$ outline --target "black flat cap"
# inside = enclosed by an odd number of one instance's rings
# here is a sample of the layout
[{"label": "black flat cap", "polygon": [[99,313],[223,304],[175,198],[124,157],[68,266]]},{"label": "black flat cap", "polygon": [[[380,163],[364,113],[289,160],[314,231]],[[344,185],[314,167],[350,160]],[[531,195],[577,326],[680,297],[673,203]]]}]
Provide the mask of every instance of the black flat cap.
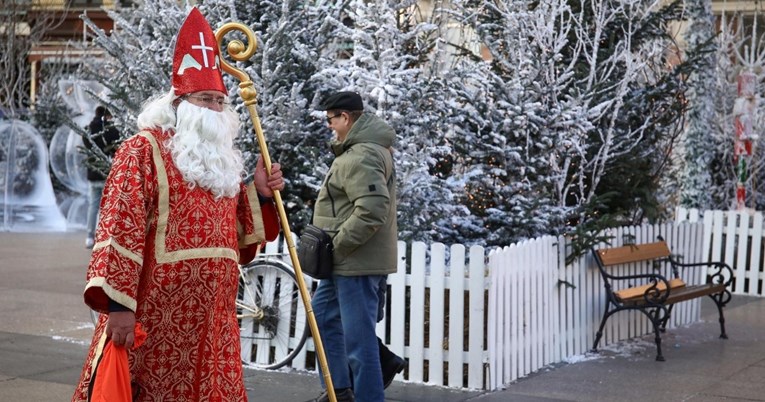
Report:
[{"label": "black flat cap", "polygon": [[326,98],[320,105],[320,110],[345,110],[350,111],[363,110],[363,101],[358,93],[349,91],[342,91],[334,94]]}]

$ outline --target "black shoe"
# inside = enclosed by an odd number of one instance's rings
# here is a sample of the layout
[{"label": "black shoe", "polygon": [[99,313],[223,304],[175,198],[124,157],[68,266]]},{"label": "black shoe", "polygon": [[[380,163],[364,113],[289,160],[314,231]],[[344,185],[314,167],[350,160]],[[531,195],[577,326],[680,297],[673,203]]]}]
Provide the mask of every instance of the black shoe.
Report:
[{"label": "black shoe", "polygon": [[401,372],[405,369],[407,363],[406,360],[396,355],[391,353],[393,355],[387,359],[383,362],[381,362],[384,388],[388,388],[397,374]]},{"label": "black shoe", "polygon": [[[355,398],[352,389],[348,388],[341,389],[335,390],[335,394],[337,402],[355,402]],[[326,390],[316,398],[306,402],[330,402],[329,396]]]},{"label": "black shoe", "polygon": [[378,338],[378,345],[384,388],[386,388],[390,385],[397,374],[403,371],[407,364],[406,360],[400,357],[388,349],[382,341],[382,340]]}]

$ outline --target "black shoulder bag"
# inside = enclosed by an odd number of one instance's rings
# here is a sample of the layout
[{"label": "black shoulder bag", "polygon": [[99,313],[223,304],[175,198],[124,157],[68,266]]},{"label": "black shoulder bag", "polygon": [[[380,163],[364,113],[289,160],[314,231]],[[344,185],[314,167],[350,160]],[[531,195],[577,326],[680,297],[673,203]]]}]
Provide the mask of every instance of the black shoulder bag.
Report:
[{"label": "black shoulder bag", "polygon": [[300,237],[297,253],[300,264],[303,272],[315,279],[325,279],[330,277],[333,269],[333,248],[332,237],[322,229],[314,225],[310,224],[305,227]]}]

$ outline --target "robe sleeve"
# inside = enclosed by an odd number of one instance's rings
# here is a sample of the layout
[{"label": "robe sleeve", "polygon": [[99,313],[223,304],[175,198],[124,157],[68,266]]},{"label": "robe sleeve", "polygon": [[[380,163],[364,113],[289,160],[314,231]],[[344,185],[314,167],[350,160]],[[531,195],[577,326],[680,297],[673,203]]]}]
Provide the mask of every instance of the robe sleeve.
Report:
[{"label": "robe sleeve", "polygon": [[240,264],[245,264],[251,261],[256,255],[259,248],[267,241],[272,241],[276,239],[280,231],[279,219],[273,201],[269,200],[261,205],[257,192],[253,183],[246,185],[242,185],[238,206],[237,214],[239,237]]},{"label": "robe sleeve", "polygon": [[106,181],[100,209],[100,217],[96,233],[96,239],[87,272],[87,283],[84,294],[85,303],[96,311],[107,313],[110,299],[135,312],[139,281],[144,262],[144,252],[148,222],[152,213],[157,191],[155,166],[153,161],[151,143],[144,137],[137,135],[125,141],[120,147],[115,155],[112,167]]}]

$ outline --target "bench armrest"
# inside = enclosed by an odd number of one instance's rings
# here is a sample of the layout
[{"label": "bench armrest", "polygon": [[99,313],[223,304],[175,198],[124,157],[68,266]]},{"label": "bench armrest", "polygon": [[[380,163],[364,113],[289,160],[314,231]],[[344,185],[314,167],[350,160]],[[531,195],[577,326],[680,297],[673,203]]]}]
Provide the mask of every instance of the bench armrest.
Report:
[{"label": "bench armrest", "polygon": [[[639,296],[647,302],[661,304],[667,299],[669,292],[666,290],[679,286],[666,279],[666,277],[657,273],[647,273],[645,274],[623,275],[609,275],[609,279],[621,281],[632,279],[644,279],[649,283],[638,285],[631,285],[625,288],[616,291],[612,289],[612,283],[607,282],[606,287],[610,293],[612,293],[615,300],[621,302],[635,298]],[[620,291],[622,295],[629,289],[637,290],[637,293],[631,292],[627,292],[628,297],[620,297]]]},{"label": "bench armrest", "polygon": [[617,299],[622,301],[632,299],[643,296],[647,293],[663,292],[669,289],[678,289],[686,286],[683,280],[679,278],[674,278],[669,281],[669,288],[664,281],[653,282],[648,284],[630,287],[614,291],[614,295]]},{"label": "bench armrest", "polygon": [[717,269],[709,275],[712,283],[724,283],[727,288],[732,283],[733,275],[732,268],[727,264],[723,262],[711,262],[689,263],[680,263],[671,258],[669,260],[674,267],[679,267],[683,268],[705,266]]}]

